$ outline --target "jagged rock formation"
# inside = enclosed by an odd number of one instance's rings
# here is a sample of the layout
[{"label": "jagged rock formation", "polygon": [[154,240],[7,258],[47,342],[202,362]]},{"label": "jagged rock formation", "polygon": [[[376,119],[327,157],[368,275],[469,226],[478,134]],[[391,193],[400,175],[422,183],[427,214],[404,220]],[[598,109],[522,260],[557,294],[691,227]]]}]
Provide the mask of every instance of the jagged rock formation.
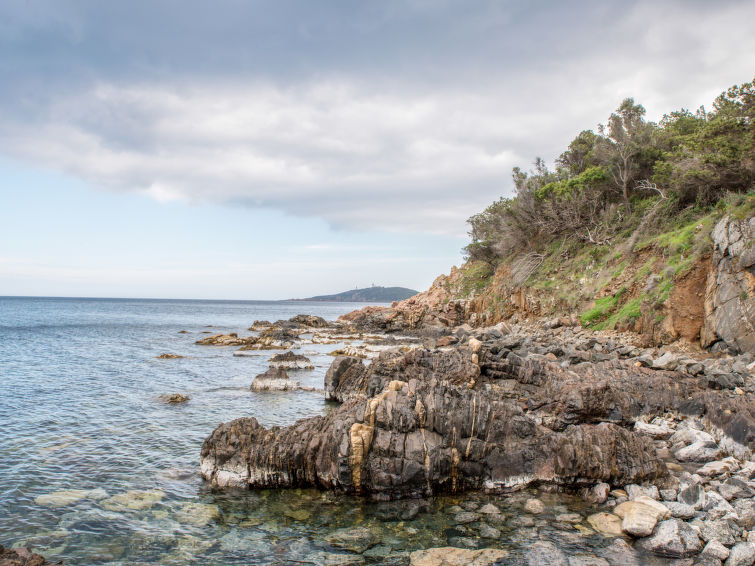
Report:
[{"label": "jagged rock formation", "polygon": [[250,386],[250,390],[257,392],[266,391],[291,391],[299,389],[299,382],[290,379],[288,375],[284,369],[276,367],[272,367],[263,373],[256,376],[253,380]]},{"label": "jagged rock formation", "polygon": [[721,340],[732,349],[739,352],[755,352],[755,217],[740,220],[725,216],[716,226],[711,235],[713,242],[713,253],[711,269],[708,275],[705,297],[705,318],[700,341],[704,347],[708,347]]},{"label": "jagged rock formation", "polygon": [[[365,372],[339,358],[333,365],[340,370],[335,391],[353,391],[350,399],[326,416],[302,420],[290,427],[266,429],[251,417],[220,425],[202,446],[202,475],[219,486],[250,485],[257,487],[318,486],[388,498],[477,488],[506,489],[541,481],[575,485],[599,480],[622,484],[663,475],[666,467],[656,458],[652,442],[619,425],[630,423],[641,411],[663,411],[675,404],[674,390],[685,400],[693,384],[674,385],[671,373],[640,369],[626,363],[594,371],[568,372],[548,360],[524,359],[493,344],[478,344],[447,351],[418,349],[404,355],[384,354]],[[632,383],[637,384],[626,393],[620,389]]]},{"label": "jagged rock formation", "polygon": [[272,356],[270,360],[270,368],[294,369],[313,369],[314,367],[313,363],[305,356],[297,354],[291,351],[290,351]]}]

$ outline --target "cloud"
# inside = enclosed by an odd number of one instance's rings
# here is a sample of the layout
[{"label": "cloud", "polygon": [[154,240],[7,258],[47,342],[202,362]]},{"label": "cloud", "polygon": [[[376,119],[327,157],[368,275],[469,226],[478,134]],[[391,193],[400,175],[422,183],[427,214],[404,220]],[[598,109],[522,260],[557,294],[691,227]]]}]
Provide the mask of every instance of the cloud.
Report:
[{"label": "cloud", "polygon": [[157,200],[275,208],[296,216],[318,216],[337,228],[463,234],[465,219],[502,194],[511,194],[510,171],[513,165],[527,166],[537,154],[551,160],[580,129],[593,128],[626,96],[635,96],[656,118],[664,111],[707,102],[729,84],[749,80],[755,39],[748,26],[755,18],[755,6],[749,2],[589,3],[532,7],[529,3],[480,2],[473,9],[461,2],[384,2],[369,5],[295,2],[241,4],[223,1],[214,12],[201,3],[140,5],[98,8],[96,4],[57,2],[42,10],[34,3],[10,3],[0,21],[0,67],[10,79],[0,86],[0,153],[67,173],[105,190],[142,192]]}]

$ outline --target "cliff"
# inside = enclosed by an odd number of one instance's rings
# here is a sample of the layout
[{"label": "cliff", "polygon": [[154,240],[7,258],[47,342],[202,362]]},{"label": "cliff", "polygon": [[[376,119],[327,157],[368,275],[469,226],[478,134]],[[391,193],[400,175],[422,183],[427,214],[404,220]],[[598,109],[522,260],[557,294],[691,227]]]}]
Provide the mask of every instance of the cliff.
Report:
[{"label": "cliff", "polygon": [[550,325],[577,323],[596,331],[611,329],[637,332],[647,345],[662,345],[679,341],[715,351],[755,352],[755,197],[751,193],[737,204],[695,217],[639,241],[633,234],[604,246],[552,246],[546,250],[511,256],[494,266],[481,261],[472,261],[437,278],[428,290],[386,308],[370,307],[344,315],[341,320],[369,329],[387,331],[421,330],[426,333],[445,334],[448,328],[466,323],[473,327],[489,326],[504,321],[513,322],[545,318]]}]

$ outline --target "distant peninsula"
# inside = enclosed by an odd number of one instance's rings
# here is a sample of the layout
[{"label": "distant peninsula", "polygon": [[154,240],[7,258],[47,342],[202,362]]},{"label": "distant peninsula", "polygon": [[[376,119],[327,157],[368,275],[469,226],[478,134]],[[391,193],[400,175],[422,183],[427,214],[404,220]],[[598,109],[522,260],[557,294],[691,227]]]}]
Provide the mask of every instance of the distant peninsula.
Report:
[{"label": "distant peninsula", "polygon": [[335,294],[316,296],[303,299],[293,299],[300,301],[346,302],[390,302],[403,300],[417,294],[416,290],[400,287],[391,287],[374,286],[370,287],[351,290]]}]

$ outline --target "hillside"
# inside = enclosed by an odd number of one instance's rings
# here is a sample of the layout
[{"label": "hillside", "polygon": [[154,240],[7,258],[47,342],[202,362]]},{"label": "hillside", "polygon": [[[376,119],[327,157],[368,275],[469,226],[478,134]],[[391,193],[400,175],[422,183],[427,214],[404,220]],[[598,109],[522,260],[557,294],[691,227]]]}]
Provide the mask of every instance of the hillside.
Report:
[{"label": "hillside", "polygon": [[500,199],[469,220],[471,241],[465,264],[438,278],[430,289],[387,310],[353,313],[344,317],[383,329],[449,327],[464,323],[476,326],[547,317],[553,325],[576,324],[592,330],[626,330],[640,333],[648,344],[657,345],[678,341],[714,350],[755,351],[755,86],[750,82],[722,92],[708,112],[703,107],[694,114],[684,109],[667,114],[658,124],[644,121],[644,108],[628,98],[597,132],[582,131],[558,159],[552,172],[539,157],[532,172],[513,169],[516,197]]},{"label": "hillside", "polygon": [[335,294],[317,296],[304,299],[296,299],[306,301],[341,302],[376,302],[389,303],[404,300],[418,293],[418,291],[401,287],[391,287],[373,286],[371,287],[351,290]]}]

